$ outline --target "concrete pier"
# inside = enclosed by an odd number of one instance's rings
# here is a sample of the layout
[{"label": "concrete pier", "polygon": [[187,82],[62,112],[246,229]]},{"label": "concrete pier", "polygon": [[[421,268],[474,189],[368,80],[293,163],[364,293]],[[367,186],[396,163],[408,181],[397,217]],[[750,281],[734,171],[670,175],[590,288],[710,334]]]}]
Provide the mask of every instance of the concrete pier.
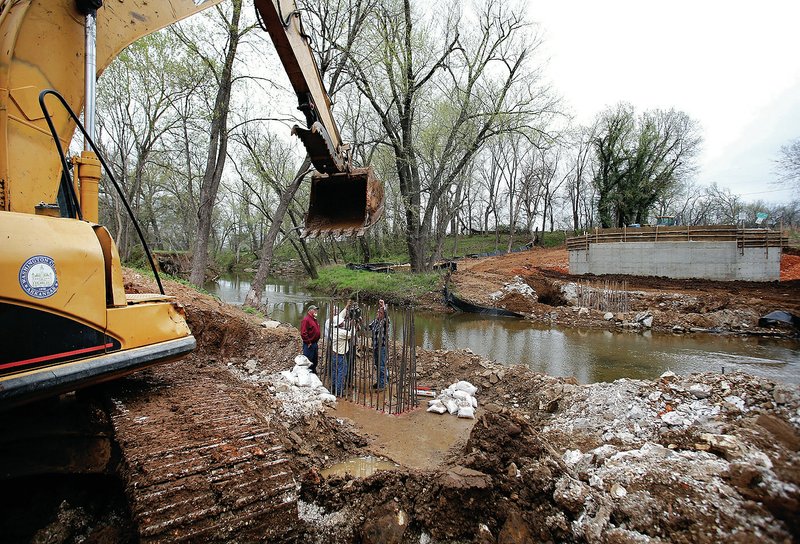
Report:
[{"label": "concrete pier", "polygon": [[645,276],[661,276],[673,278],[701,278],[719,280],[775,281],[780,279],[780,261],[781,249],[773,247],[757,248],[738,248],[736,242],[621,242],[617,243],[591,244],[587,250],[569,250],[569,268],[571,274],[621,274]]},{"label": "concrete pier", "polygon": [[698,278],[718,280],[763,281],[776,281],[780,279],[780,261],[784,236],[774,231],[730,228],[726,233],[719,226],[705,228],[642,229],[612,229],[600,230],[567,240],[570,274],[619,274],[645,276],[660,276],[672,278]]}]

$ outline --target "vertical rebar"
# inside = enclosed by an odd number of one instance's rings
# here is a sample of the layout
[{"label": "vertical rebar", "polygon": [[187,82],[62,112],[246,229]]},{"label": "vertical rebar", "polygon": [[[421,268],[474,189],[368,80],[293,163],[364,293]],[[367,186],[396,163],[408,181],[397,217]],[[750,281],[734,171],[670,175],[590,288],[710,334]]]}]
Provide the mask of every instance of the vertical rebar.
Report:
[{"label": "vertical rebar", "polygon": [[411,406],[417,406],[417,375],[416,352],[416,342],[415,327],[413,306],[409,310],[411,322],[411,329],[409,338],[411,347],[411,374],[413,381],[411,391]]},{"label": "vertical rebar", "polygon": [[[393,380],[396,381],[398,376],[397,368],[398,364],[397,355],[397,328],[396,326],[392,332],[392,367],[391,365],[392,370]],[[387,389],[388,403],[388,409],[390,413],[395,413],[391,411],[394,404],[396,407],[396,399],[392,396],[393,388],[391,384]]]},{"label": "vertical rebar", "polygon": [[[332,304],[327,307],[327,333],[321,337],[321,355],[318,370],[324,385],[336,396],[386,413],[397,414],[416,407],[417,395],[414,313],[410,306],[401,308],[391,316],[387,307],[382,321],[378,323],[376,310],[366,306],[362,308],[361,320],[349,319],[346,325],[350,334],[345,360],[347,368],[345,376],[338,376],[333,338],[335,332],[334,321],[338,319],[336,305]],[[337,379],[346,386],[341,392],[336,390]],[[365,326],[367,319],[371,319],[369,327]]]}]

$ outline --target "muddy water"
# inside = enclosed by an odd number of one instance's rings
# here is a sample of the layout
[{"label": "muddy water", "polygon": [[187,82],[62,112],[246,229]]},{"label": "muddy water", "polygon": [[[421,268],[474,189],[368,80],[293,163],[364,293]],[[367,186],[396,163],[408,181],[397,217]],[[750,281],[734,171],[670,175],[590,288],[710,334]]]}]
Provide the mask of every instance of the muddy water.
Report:
[{"label": "muddy water", "polygon": [[[626,378],[653,379],[669,369],[678,374],[707,371],[742,371],[791,383],[800,383],[800,343],[792,340],[703,334],[699,335],[683,335],[640,333],[620,333],[605,331],[558,328],[509,318],[488,318],[467,314],[445,315],[417,312],[415,321],[418,345],[428,349],[467,349],[498,362],[523,364],[535,371],[555,376],[575,376],[581,384]],[[305,306],[313,301],[318,304],[328,300],[303,292],[295,282],[275,279],[267,286],[266,296],[272,318],[298,325]],[[227,302],[241,305],[249,287],[247,279],[227,278],[205,288]]]},{"label": "muddy water", "polygon": [[[398,415],[389,415],[349,402],[338,402],[334,413],[336,417],[349,419],[357,423],[360,429],[373,438],[369,447],[374,455],[411,468],[430,469],[437,467],[443,462],[449,450],[456,444],[467,439],[476,420],[455,417],[449,414],[438,415],[426,412],[427,403],[423,400],[420,408]],[[357,458],[339,466],[335,466],[330,468],[340,474],[350,466],[359,464]],[[383,467],[390,470],[391,463]]]}]

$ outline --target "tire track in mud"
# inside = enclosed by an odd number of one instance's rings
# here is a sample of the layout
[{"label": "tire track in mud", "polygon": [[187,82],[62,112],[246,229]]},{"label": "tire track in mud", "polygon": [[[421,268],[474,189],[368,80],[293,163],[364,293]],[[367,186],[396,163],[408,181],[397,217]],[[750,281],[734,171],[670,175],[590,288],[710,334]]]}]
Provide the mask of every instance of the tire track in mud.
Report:
[{"label": "tire track in mud", "polygon": [[155,368],[150,375],[161,383],[129,395],[122,393],[114,396],[111,417],[116,439],[122,454],[122,476],[141,543],[203,541],[268,541],[289,536],[298,523],[297,494],[289,461],[279,436],[269,423],[210,370],[187,371],[183,363]]}]

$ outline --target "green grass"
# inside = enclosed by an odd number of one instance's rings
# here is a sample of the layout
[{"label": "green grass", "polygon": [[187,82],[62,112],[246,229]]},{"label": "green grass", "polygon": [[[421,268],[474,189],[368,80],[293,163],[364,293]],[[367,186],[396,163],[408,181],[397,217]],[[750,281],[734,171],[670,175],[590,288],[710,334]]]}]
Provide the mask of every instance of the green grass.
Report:
[{"label": "green grass", "polygon": [[257,309],[250,306],[244,305],[243,304],[242,309],[243,311],[248,314],[253,315],[262,319],[266,317],[264,313]]},{"label": "green grass", "polygon": [[402,272],[384,273],[350,270],[343,266],[331,266],[319,269],[319,278],[315,280],[310,280],[305,284],[309,289],[335,296],[348,296],[352,294],[358,294],[359,298],[371,300],[382,298],[388,302],[397,303],[410,302],[431,291],[437,290],[441,284],[443,273],[439,272],[416,274]]}]

